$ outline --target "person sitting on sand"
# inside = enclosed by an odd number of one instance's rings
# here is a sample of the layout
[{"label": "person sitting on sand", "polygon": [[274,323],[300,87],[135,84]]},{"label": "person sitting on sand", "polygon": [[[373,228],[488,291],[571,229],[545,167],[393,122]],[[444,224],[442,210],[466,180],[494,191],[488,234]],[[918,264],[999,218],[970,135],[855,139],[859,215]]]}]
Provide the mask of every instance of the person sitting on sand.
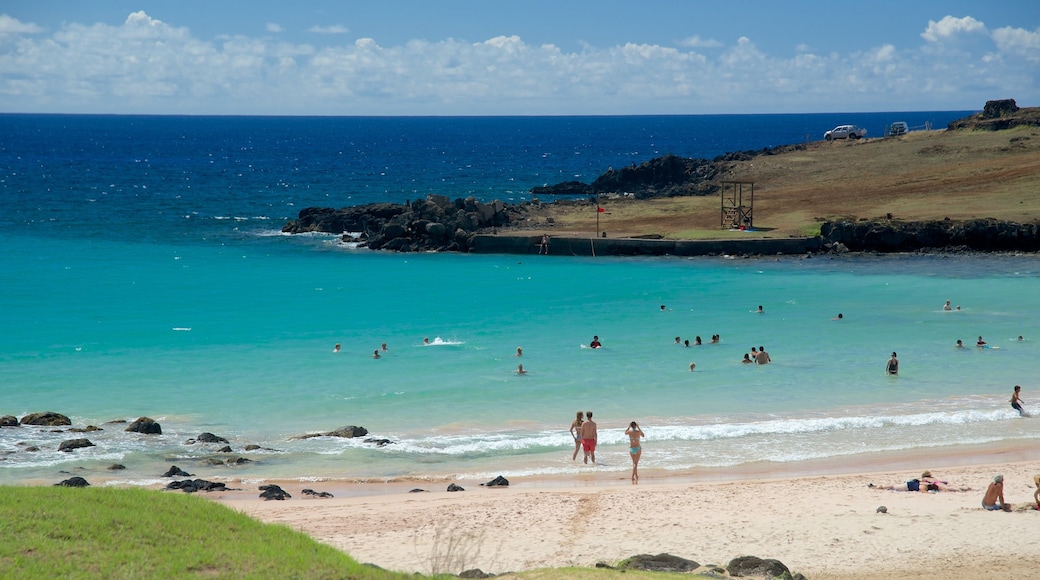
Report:
[{"label": "person sitting on sand", "polygon": [[1035,475],[1033,477],[1036,488],[1034,492],[1034,501],[1037,505],[1037,509],[1040,510],[1040,475]]},{"label": "person sitting on sand", "polygon": [[993,482],[989,484],[981,503],[983,508],[990,511],[1004,510],[1005,511],[1011,511],[1011,505],[1004,502],[1003,489],[1003,476],[998,474],[994,477]]}]

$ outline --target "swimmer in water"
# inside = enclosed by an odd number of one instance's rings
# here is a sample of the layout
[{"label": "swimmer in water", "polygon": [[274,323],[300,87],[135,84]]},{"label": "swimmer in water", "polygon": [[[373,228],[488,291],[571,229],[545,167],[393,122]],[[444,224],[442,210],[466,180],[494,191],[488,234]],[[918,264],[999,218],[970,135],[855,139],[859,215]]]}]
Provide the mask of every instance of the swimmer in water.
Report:
[{"label": "swimmer in water", "polygon": [[428,337],[424,337],[423,342],[423,344],[428,345],[430,344],[430,341]]},{"label": "swimmer in water", "polygon": [[378,349],[377,349],[373,351],[373,353],[372,358],[377,359],[381,358],[380,357],[380,355]]},{"label": "swimmer in water", "polygon": [[341,348],[341,344],[337,343],[334,348],[333,352],[336,353],[340,352]]},{"label": "swimmer in water", "polygon": [[951,302],[950,300],[946,300],[945,305],[944,303],[943,310],[946,311],[951,311],[952,309]]},{"label": "swimmer in water", "polygon": [[522,351],[522,347],[517,346],[516,355],[517,357],[521,357],[523,353]]},{"label": "swimmer in water", "polygon": [[522,364],[518,364],[518,367],[516,372],[518,375],[522,375],[527,374],[527,373],[526,369],[525,371]]}]

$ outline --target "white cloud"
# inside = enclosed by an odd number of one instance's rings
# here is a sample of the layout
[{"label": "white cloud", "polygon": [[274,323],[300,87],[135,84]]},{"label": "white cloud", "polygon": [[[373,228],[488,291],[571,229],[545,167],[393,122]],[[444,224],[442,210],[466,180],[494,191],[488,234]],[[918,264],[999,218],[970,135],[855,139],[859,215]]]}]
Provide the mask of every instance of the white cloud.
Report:
[{"label": "white cloud", "polygon": [[921,33],[921,37],[930,42],[937,42],[943,39],[950,38],[960,34],[969,33],[986,32],[985,24],[969,16],[961,18],[957,18],[947,15],[938,22],[929,20],[928,25],[925,31]]},{"label": "white cloud", "polygon": [[265,27],[266,31],[272,33],[280,33],[284,30],[282,26],[277,23],[267,22]]},{"label": "white cloud", "polygon": [[1002,52],[1014,54],[1033,62],[1040,62],[1040,27],[1035,32],[1019,28],[1005,27],[993,31],[992,37],[998,49]]},{"label": "white cloud", "polygon": [[[982,36],[974,18],[945,20],[929,24],[929,33],[945,42],[915,40],[920,46],[885,44],[847,53],[814,54],[808,46],[785,58],[767,53],[745,36],[710,57],[691,50],[715,41],[684,42],[676,46],[651,43],[623,43],[613,46],[586,45],[570,53],[553,44],[529,44],[517,35],[498,36],[479,42],[417,40],[383,47],[370,37],[320,46],[286,42],[279,36],[197,38],[186,28],[174,27],[136,11],[121,24],[66,24],[58,31],[41,36],[39,28],[0,18],[0,32],[16,40],[10,43],[0,36],[0,111],[35,112],[274,114],[584,114],[709,113],[951,109],[980,107],[989,98],[1012,97],[1025,106],[1039,104],[1036,68],[1040,32],[1007,27]],[[951,39],[971,31],[972,42],[984,44],[984,51],[959,49]]]},{"label": "white cloud", "polygon": [[713,48],[722,47],[723,43],[714,39],[702,38],[698,35],[693,35],[695,36],[688,37],[682,40],[678,43],[681,46],[693,48]]},{"label": "white cloud", "polygon": [[43,29],[34,23],[24,23],[6,14],[0,14],[0,37],[9,34],[37,34],[43,32]]},{"label": "white cloud", "polygon": [[309,29],[309,32],[320,34],[344,34],[350,31],[346,26],[338,25],[322,26],[314,26]]}]

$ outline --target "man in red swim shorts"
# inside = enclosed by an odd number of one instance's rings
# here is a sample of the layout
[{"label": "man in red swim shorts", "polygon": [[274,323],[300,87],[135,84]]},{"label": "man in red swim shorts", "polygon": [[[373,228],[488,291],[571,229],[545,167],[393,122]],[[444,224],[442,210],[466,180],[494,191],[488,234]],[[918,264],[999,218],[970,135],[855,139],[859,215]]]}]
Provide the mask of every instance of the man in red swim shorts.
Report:
[{"label": "man in red swim shorts", "polygon": [[584,454],[584,463],[588,464],[590,457],[595,464],[595,449],[598,437],[597,429],[597,425],[592,419],[593,415],[593,411],[586,411],[586,421],[582,424],[581,429],[582,446]]}]

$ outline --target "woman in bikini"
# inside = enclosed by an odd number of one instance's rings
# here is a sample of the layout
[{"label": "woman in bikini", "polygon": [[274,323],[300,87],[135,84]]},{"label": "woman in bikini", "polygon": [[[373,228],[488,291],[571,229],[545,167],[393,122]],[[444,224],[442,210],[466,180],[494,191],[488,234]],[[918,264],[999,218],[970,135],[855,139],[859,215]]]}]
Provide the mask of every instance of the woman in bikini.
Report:
[{"label": "woman in bikini", "polygon": [[625,434],[629,436],[630,440],[630,454],[633,464],[632,478],[633,483],[638,481],[638,465],[641,455],[641,448],[640,437],[646,437],[634,420],[626,430]]},{"label": "woman in bikini", "polygon": [[583,421],[583,415],[582,411],[578,411],[575,418],[570,427],[570,432],[575,443],[575,449],[571,460],[576,460],[577,453],[582,449],[581,432],[581,428]]}]

